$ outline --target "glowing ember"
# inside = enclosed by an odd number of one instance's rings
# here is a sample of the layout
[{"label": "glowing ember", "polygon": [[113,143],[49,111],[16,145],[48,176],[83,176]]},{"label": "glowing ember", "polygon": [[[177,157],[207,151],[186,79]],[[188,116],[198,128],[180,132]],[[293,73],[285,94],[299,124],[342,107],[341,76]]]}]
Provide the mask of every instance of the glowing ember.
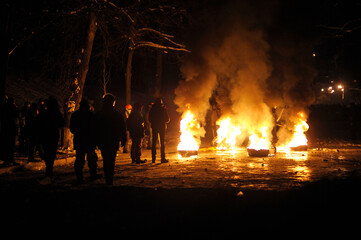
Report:
[{"label": "glowing ember", "polygon": [[187,111],[183,116],[183,118],[180,123],[180,132],[181,130],[180,142],[178,145],[177,150],[180,151],[198,151],[199,147],[200,140],[196,137],[196,133],[200,130],[200,126],[196,119],[194,119],[194,115],[189,111]]},{"label": "glowing ember", "polygon": [[227,117],[227,118],[217,121],[217,125],[221,126],[218,128],[217,132],[217,136],[216,141],[218,150],[234,150],[236,146],[236,140],[237,136],[241,134],[241,129],[237,126],[232,125],[230,117]]},{"label": "glowing ember", "polygon": [[259,133],[252,134],[249,138],[250,144],[248,147],[248,149],[262,150],[269,149],[270,142],[267,133],[268,127],[262,127]]}]

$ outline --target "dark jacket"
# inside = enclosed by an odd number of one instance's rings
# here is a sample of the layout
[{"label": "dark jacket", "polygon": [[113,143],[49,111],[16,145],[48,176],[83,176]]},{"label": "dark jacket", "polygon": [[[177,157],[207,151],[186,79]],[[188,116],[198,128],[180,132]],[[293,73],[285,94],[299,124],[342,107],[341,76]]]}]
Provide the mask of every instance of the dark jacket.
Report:
[{"label": "dark jacket", "polygon": [[70,130],[74,135],[73,139],[74,149],[77,150],[88,150],[95,149],[96,145],[95,138],[95,118],[93,112],[88,109],[84,109],[80,108],[80,109],[73,113],[70,120]]},{"label": "dark jacket", "polygon": [[64,125],[64,120],[62,115],[60,111],[52,110],[47,110],[41,115],[43,115],[40,122],[39,120],[40,128],[40,142],[45,146],[50,146],[55,147],[57,146],[60,135],[60,130]]},{"label": "dark jacket", "polygon": [[1,130],[2,134],[9,135],[17,135],[19,124],[20,111],[14,103],[9,102],[4,105],[2,117],[1,122]]},{"label": "dark jacket", "polygon": [[133,111],[127,120],[127,127],[130,133],[130,135],[132,139],[137,138],[143,138],[144,136],[144,122],[142,114],[138,112]]},{"label": "dark jacket", "polygon": [[104,108],[95,114],[96,128],[96,134],[97,144],[100,149],[110,149],[114,150],[119,148],[119,141],[125,142],[126,138],[126,129],[124,120],[121,114],[113,108],[108,107]]},{"label": "dark jacket", "polygon": [[40,137],[40,141],[41,143],[46,145],[47,146],[56,147],[59,139],[60,134],[60,130],[64,125],[64,119],[59,109],[59,106],[56,99],[52,97],[49,97],[47,103],[47,109],[43,111],[39,115]]},{"label": "dark jacket", "polygon": [[167,123],[169,123],[170,120],[168,112],[166,108],[163,104],[154,104],[149,113],[149,121],[151,124],[152,129],[159,129],[164,128]]},{"label": "dark jacket", "polygon": [[29,135],[30,136],[35,136],[39,135],[39,127],[40,129],[39,120],[37,105],[36,104],[32,104],[29,109],[30,110],[26,113],[25,120],[25,128],[26,128]]}]

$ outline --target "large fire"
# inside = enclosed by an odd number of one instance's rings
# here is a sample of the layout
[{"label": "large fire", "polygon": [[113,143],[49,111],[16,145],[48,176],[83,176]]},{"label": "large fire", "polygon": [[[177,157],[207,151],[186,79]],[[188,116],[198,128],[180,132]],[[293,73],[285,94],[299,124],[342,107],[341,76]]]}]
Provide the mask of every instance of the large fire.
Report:
[{"label": "large fire", "polygon": [[[247,148],[250,156],[250,151],[254,154],[267,153],[268,156],[269,149],[273,148],[271,130],[274,126],[264,126],[256,130],[249,130],[246,125],[235,124],[231,117],[229,116],[220,118],[217,122],[218,127],[217,132],[217,136],[215,140],[217,150],[235,151],[241,145],[239,139],[243,141],[245,136],[249,136],[248,139],[249,144]],[[177,149],[180,152],[187,152],[191,151],[198,152],[200,144],[201,130],[203,129],[190,110],[184,113],[180,125],[180,132],[181,130],[180,142]],[[298,112],[297,116],[292,134],[291,140],[285,145],[277,147],[279,150],[289,152],[292,148],[296,148],[302,146],[307,146],[307,140],[305,133],[309,127],[306,122],[306,118],[304,114]]]},{"label": "large fire", "polygon": [[200,142],[198,137],[197,139],[196,134],[198,130],[199,132],[200,126],[200,125],[194,117],[194,116],[189,109],[183,116],[183,117],[180,123],[180,132],[181,130],[180,142],[178,145],[177,150],[180,151],[198,151]]},{"label": "large fire", "polygon": [[236,126],[231,123],[231,119],[232,118],[228,117],[227,118],[217,121],[217,125],[219,125],[219,127],[217,131],[217,136],[216,141],[218,150],[235,150],[236,144],[236,138],[242,133],[240,127]]},{"label": "large fire", "polygon": [[291,148],[293,148],[301,146],[307,146],[308,141],[306,136],[305,133],[309,128],[309,126],[306,122],[305,117],[303,113],[298,113],[298,117],[297,121],[294,126],[293,136],[291,141],[287,144],[284,150],[286,151],[290,151]]},{"label": "large fire", "polygon": [[250,136],[249,139],[250,145],[249,143],[248,149],[262,150],[269,149],[270,141],[269,142],[269,137],[267,133],[268,127],[262,127],[259,131],[258,133],[255,133]]}]

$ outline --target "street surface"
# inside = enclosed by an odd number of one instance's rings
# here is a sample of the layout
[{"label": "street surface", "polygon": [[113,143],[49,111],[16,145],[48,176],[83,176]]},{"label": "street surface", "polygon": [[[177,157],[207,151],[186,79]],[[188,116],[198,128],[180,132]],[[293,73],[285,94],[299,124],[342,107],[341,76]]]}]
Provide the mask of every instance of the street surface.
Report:
[{"label": "street surface", "polygon": [[[2,213],[8,224],[43,225],[44,219],[48,219],[47,223],[54,227],[66,224],[70,226],[102,224],[113,225],[125,230],[153,230],[159,228],[178,231],[205,231],[209,233],[213,231],[248,231],[261,228],[288,232],[307,223],[307,230],[321,231],[320,225],[340,230],[352,229],[360,224],[356,215],[361,213],[359,189],[361,185],[361,145],[340,141],[317,143],[305,151],[287,153],[278,151],[275,156],[261,158],[249,157],[245,148],[234,152],[220,151],[208,146],[202,146],[196,158],[179,158],[176,148],[179,139],[168,137],[166,150],[169,163],[161,164],[159,156],[156,163],[151,163],[151,150],[142,148],[142,159],[149,160],[143,164],[131,164],[130,154],[118,152],[113,186],[106,186],[103,178],[92,182],[89,178],[88,166],[84,166],[85,183],[77,184],[73,167],[75,158],[74,153],[58,152],[54,167],[54,182],[49,185],[42,184],[41,180],[44,176],[45,166],[44,162],[28,163],[26,157],[17,157],[16,161],[21,165],[0,168],[0,204],[7,207]],[[102,173],[102,159],[98,160],[99,173]]]},{"label": "street surface", "polygon": [[[142,159],[147,159],[146,164],[131,164],[130,154],[118,152],[116,160],[114,186],[126,186],[152,188],[220,188],[229,187],[244,190],[285,190],[300,187],[305,184],[327,178],[341,178],[361,171],[361,145],[348,143],[336,144],[328,144],[328,146],[310,146],[307,151],[292,151],[288,153],[279,151],[274,155],[267,157],[249,157],[245,148],[241,148],[233,152],[225,151],[219,151],[213,147],[204,147],[199,149],[198,156],[185,158],[180,157],[176,149],[177,143],[177,138],[169,138],[166,149],[166,156],[170,163],[160,164],[159,147],[156,164],[151,163],[151,150],[142,148]],[[15,180],[18,176],[21,178],[40,178],[45,170],[45,162],[28,163],[26,158],[17,157],[17,161],[20,165],[0,169],[0,181]],[[54,173],[55,177],[54,186],[74,187],[75,176],[73,173],[74,153],[59,153],[55,162]],[[104,185],[103,178],[93,182],[86,181],[82,187],[91,187],[88,185]],[[102,159],[99,151],[97,151],[99,158],[98,165],[99,173],[102,173]],[[84,172],[85,178],[89,177],[87,165],[84,165]]]}]

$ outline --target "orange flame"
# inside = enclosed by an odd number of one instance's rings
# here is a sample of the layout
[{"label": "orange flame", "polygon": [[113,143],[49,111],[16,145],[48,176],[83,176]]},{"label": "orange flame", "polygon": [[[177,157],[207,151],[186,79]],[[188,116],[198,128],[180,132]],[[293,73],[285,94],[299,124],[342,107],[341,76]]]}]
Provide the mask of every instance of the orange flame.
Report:
[{"label": "orange flame", "polygon": [[234,126],[231,122],[230,116],[226,118],[218,121],[217,120],[217,125],[221,126],[218,128],[217,132],[217,136],[216,141],[218,150],[234,150],[236,146],[236,139],[241,133],[240,127],[238,126]]},{"label": "orange flame", "polygon": [[199,138],[195,137],[200,128],[200,125],[194,117],[194,116],[189,109],[184,115],[180,123],[180,132],[181,130],[180,142],[178,145],[177,150],[183,150],[181,151],[187,150],[194,151],[198,151],[200,142]]},{"label": "orange flame", "polygon": [[249,138],[250,144],[248,147],[250,149],[260,150],[263,149],[269,149],[270,141],[267,133],[268,127],[267,128],[266,126],[259,129],[261,130],[257,133],[252,134]]},{"label": "orange flame", "polygon": [[300,113],[298,113],[299,118],[296,124],[295,125],[293,137],[291,141],[287,144],[286,148],[296,147],[300,146],[307,145],[308,141],[306,137],[305,133],[309,128],[309,126],[304,118],[304,114]]}]

